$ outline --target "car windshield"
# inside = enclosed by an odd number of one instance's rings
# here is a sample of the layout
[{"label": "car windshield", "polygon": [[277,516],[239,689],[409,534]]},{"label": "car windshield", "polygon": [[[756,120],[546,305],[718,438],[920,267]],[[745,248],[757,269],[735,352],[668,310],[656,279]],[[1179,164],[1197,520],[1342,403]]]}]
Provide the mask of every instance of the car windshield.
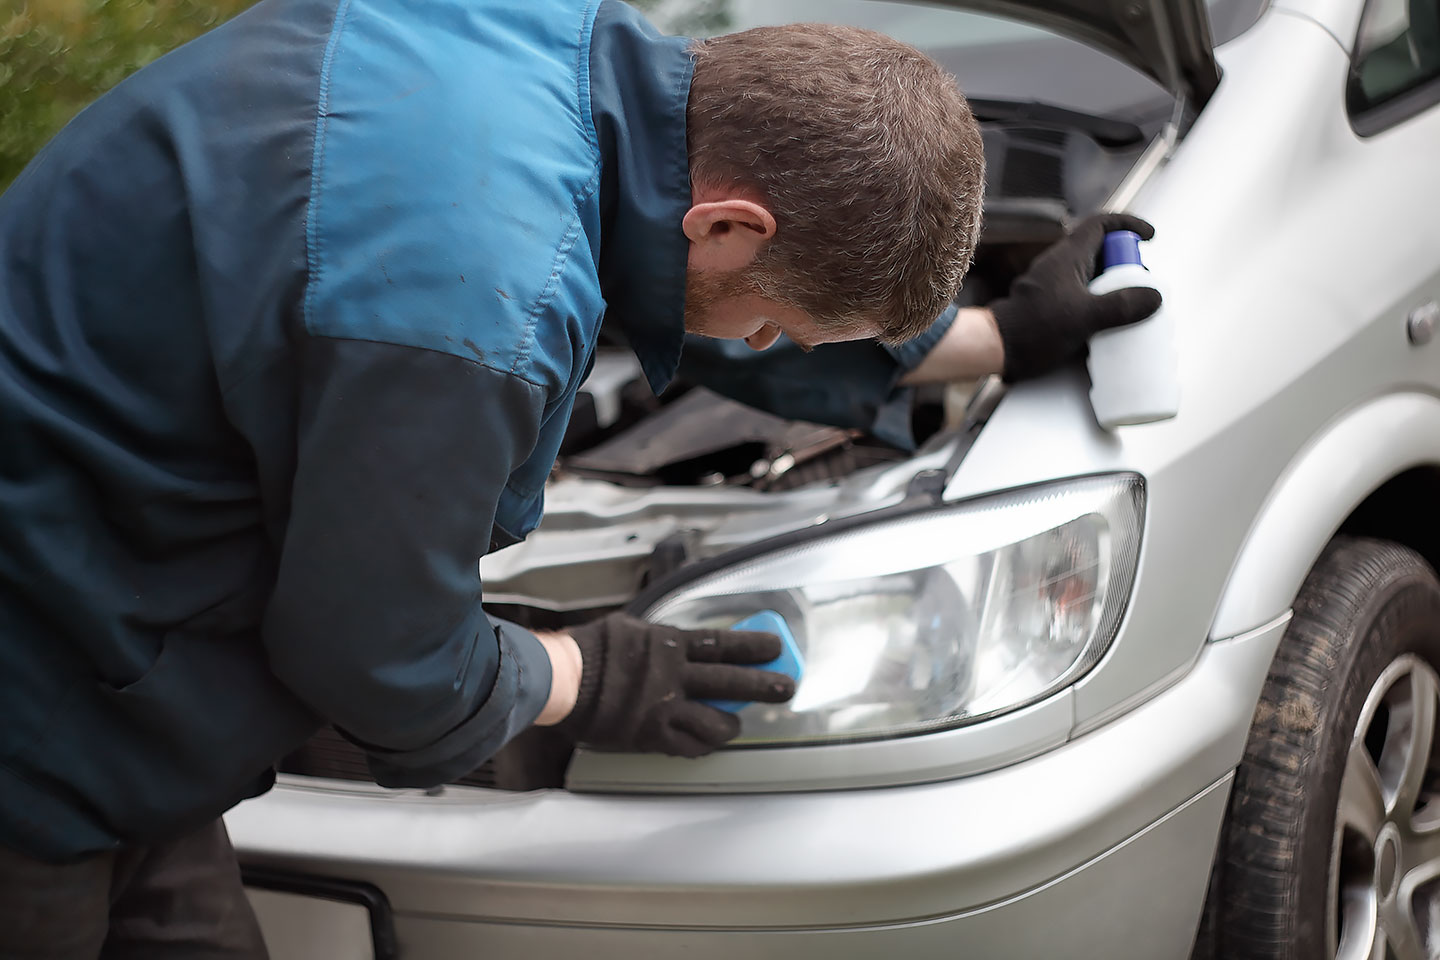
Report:
[{"label": "car windshield", "polygon": [[[893,0],[632,0],[665,32],[699,37],[774,24],[813,21],[839,23],[877,30],[925,51],[952,72],[970,97],[1044,102],[1096,116],[1117,118],[1146,126],[1170,115],[1172,102],[1168,93],[1143,74],[1104,52],[1034,25],[939,4]],[[1257,19],[1266,0],[1209,0],[1208,5],[1216,44],[1237,36]]]}]

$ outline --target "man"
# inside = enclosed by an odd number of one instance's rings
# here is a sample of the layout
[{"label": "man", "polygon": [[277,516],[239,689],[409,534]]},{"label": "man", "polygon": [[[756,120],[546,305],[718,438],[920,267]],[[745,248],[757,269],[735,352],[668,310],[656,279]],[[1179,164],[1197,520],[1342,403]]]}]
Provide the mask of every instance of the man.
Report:
[{"label": "man", "polygon": [[[554,724],[598,748],[702,755],[739,733],[736,717],[696,702],[707,697],[783,702],[793,691],[786,677],[753,669],[779,652],[770,635],[681,631],[614,616],[561,635],[539,636],[483,613],[477,558],[528,534],[601,323],[630,344],[657,392],[674,376],[686,332],[767,349],[777,340],[843,351],[772,395],[810,418],[877,429],[898,384],[979,374],[1033,375],[1077,357],[1094,330],[1143,318],[1157,303],[1149,292],[1092,298],[1084,290],[1104,226],[1149,227],[1128,217],[1089,222],[1051,251],[992,309],[942,313],[968,268],[978,231],[984,165],[976,124],[951,79],[915,50],[866,31],[813,26],[759,30],[694,45],[659,37],[619,0],[427,0],[270,0],[126,81],[62,131],[0,200],[0,955],[26,957],[263,956],[219,814],[271,786],[273,763],[328,721],[365,749],[380,784],[427,787],[467,773],[530,723]],[[767,393],[765,364],[727,363],[710,340],[686,348],[697,369],[731,370],[738,393]]]}]

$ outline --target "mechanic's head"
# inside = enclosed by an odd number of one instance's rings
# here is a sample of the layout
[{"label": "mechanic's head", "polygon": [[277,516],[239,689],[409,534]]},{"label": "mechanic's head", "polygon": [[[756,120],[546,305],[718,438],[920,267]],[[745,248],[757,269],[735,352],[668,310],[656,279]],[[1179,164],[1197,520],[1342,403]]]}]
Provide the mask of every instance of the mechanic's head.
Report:
[{"label": "mechanic's head", "polygon": [[972,259],[979,229],[984,179],[982,140],[971,110],[950,75],[918,50],[878,33],[845,26],[801,24],[753,29],[696,42],[694,76],[686,115],[693,204],[682,223],[690,242],[686,329],[711,336],[742,339],[762,350],[784,333],[802,345],[867,337],[900,344],[924,331],[955,295]]}]

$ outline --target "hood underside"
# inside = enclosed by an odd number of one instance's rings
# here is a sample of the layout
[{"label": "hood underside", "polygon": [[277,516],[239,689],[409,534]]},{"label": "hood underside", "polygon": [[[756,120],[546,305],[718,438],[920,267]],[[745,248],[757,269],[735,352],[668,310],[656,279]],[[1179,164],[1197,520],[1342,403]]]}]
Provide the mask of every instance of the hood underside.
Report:
[{"label": "hood underside", "polygon": [[1203,0],[942,0],[944,5],[1002,16],[1031,23],[1064,34],[1110,52],[1148,75],[1195,106],[1202,106],[1214,91],[1220,77],[1214,56],[1210,20]]}]

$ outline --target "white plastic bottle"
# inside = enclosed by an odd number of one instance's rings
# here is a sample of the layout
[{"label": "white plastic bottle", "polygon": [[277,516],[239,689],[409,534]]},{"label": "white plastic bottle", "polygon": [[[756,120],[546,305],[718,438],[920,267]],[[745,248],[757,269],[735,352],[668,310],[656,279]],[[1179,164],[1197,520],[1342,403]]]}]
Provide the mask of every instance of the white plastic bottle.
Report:
[{"label": "white plastic bottle", "polygon": [[[1146,423],[1173,418],[1179,411],[1179,391],[1173,317],[1163,305],[1158,312],[1137,323],[1097,333],[1090,342],[1088,366],[1092,383],[1090,395],[1097,421],[1107,430],[1123,425]],[[1091,293],[1102,294],[1128,287],[1148,287],[1163,291],[1141,260],[1138,235],[1130,231],[1107,232],[1103,245],[1102,272],[1088,285]]]}]

